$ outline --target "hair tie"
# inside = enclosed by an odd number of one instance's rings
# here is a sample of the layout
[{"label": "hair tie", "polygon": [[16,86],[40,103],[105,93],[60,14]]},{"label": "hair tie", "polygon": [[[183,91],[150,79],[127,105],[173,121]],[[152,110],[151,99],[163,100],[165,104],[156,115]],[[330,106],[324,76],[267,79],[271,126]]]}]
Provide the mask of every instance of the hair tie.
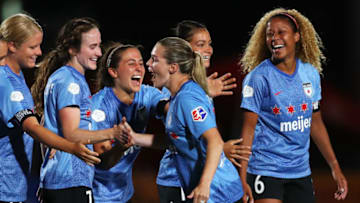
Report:
[{"label": "hair tie", "polygon": [[109,68],[111,63],[113,54],[119,49],[124,46],[122,45],[118,45],[120,46],[115,47],[110,53],[107,58],[106,65],[107,68]]},{"label": "hair tie", "polygon": [[297,30],[299,30],[299,26],[295,18],[291,15],[285,12],[283,12],[278,15],[284,15],[291,19],[295,25]]}]

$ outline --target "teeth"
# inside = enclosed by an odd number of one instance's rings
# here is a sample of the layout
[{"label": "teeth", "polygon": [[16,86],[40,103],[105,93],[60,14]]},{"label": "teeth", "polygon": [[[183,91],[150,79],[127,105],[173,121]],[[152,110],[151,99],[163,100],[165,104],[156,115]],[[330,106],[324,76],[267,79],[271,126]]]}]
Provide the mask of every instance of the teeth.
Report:
[{"label": "teeth", "polygon": [[273,48],[276,49],[284,47],[284,45],[274,45]]},{"label": "teeth", "polygon": [[205,60],[207,60],[211,57],[209,56],[203,56],[204,61]]},{"label": "teeth", "polygon": [[141,79],[141,76],[133,76],[132,79]]},{"label": "teeth", "polygon": [[97,58],[94,58],[92,59],[89,60],[96,61],[97,61]]}]

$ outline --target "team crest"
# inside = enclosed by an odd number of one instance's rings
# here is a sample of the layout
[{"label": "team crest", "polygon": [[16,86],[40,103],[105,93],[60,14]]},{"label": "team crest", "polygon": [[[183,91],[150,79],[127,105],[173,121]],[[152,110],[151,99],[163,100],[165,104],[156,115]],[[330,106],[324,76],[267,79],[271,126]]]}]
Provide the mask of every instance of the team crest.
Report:
[{"label": "team crest", "polygon": [[191,111],[192,117],[193,120],[196,121],[202,122],[203,121],[206,119],[208,113],[205,111],[203,107],[199,106],[200,107],[197,107]]},{"label": "team crest", "polygon": [[312,86],[312,84],[310,83],[303,83],[303,89],[306,96],[311,97],[313,96],[313,91],[314,93]]}]

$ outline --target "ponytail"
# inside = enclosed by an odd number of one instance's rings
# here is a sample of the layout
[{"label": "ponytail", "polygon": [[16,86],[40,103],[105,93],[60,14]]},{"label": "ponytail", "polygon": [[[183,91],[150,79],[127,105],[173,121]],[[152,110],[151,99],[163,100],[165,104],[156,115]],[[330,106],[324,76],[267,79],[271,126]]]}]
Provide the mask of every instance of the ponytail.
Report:
[{"label": "ponytail", "polygon": [[196,52],[194,52],[194,61],[193,68],[191,74],[192,79],[202,87],[202,89],[207,93],[205,94],[209,94],[208,87],[207,83],[206,70],[204,67],[202,58],[200,54]]}]

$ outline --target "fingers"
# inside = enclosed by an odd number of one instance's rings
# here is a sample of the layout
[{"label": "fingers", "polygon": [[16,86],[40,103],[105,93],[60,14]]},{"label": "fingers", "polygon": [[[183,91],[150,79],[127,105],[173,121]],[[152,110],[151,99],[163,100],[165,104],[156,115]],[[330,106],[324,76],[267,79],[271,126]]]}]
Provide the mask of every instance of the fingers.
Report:
[{"label": "fingers", "polygon": [[248,157],[235,154],[232,154],[231,157],[236,159],[239,160],[249,161],[249,158]]},{"label": "fingers", "polygon": [[231,84],[227,84],[223,83],[222,91],[223,90],[224,91],[236,88],[237,86],[237,84],[235,83]]},{"label": "fingers", "polygon": [[222,96],[226,96],[233,95],[233,92],[231,91],[223,91],[219,94]]},{"label": "fingers", "polygon": [[97,164],[101,162],[102,161],[98,158],[99,154],[98,153],[93,151],[89,149],[84,145],[80,145],[81,147],[80,158],[83,160],[89,165],[94,166],[92,165]]},{"label": "fingers", "polygon": [[229,140],[230,143],[234,145],[236,145],[242,143],[243,139],[244,138],[239,138],[241,139],[235,139]]},{"label": "fingers", "polygon": [[190,195],[187,196],[187,198],[192,199],[194,196],[194,191],[192,191]]},{"label": "fingers", "polygon": [[229,159],[233,164],[239,168],[242,168],[241,164],[239,162],[238,163],[236,159],[232,158],[230,159]]},{"label": "fingers", "polygon": [[218,78],[222,81],[223,81],[227,80],[230,76],[231,78],[231,73],[226,73],[220,77]]},{"label": "fingers", "polygon": [[49,159],[53,159],[55,155],[57,150],[52,148],[51,149],[49,153]]},{"label": "fingers", "polygon": [[252,154],[250,148],[247,146],[234,146],[230,152],[231,155],[250,155]]},{"label": "fingers", "polygon": [[338,190],[335,192],[334,197],[337,200],[344,200],[346,198],[348,191],[347,185],[344,185],[344,187],[342,186],[338,186]]},{"label": "fingers", "polygon": [[216,79],[218,75],[218,74],[219,73],[216,72],[212,73],[209,77],[208,75],[208,79]]}]

